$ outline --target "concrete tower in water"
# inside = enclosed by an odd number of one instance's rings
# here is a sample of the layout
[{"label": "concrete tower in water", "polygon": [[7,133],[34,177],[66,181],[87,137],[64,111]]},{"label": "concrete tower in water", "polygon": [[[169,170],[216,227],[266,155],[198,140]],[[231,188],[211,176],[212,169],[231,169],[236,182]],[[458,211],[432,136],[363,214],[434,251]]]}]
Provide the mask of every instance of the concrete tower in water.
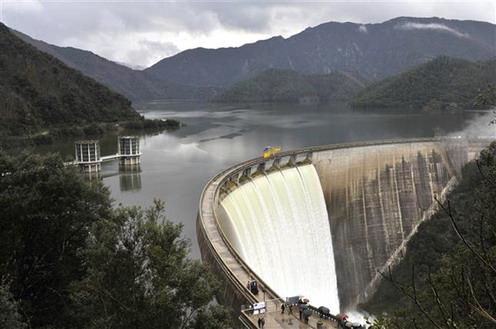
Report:
[{"label": "concrete tower in water", "polygon": [[141,153],[140,150],[139,137],[135,136],[121,136],[118,140],[118,145],[119,165],[127,167],[128,166],[139,166]]},{"label": "concrete tower in water", "polygon": [[85,140],[81,141],[75,141],[75,160],[76,162],[83,172],[90,173],[95,173],[101,171],[101,163],[100,148],[99,141],[95,140]]}]

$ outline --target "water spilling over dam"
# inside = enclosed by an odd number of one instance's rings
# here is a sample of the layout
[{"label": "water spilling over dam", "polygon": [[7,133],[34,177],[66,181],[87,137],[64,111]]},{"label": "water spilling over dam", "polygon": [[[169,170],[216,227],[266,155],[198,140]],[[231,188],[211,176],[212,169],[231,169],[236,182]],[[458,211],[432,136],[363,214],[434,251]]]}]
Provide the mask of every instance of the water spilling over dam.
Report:
[{"label": "water spilling over dam", "polygon": [[272,297],[285,297],[297,294],[308,296],[314,306],[327,305],[333,312],[351,310],[370,296],[381,278],[380,272],[400,259],[408,241],[422,221],[429,219],[436,210],[436,199],[441,200],[455,183],[463,165],[475,157],[488,141],[469,141],[450,139],[419,140],[323,146],[284,153],[274,160],[253,159],[229,169],[215,177],[207,186],[202,196],[198,224],[199,239],[204,260],[214,265],[227,281],[225,296],[228,303],[236,304],[261,300],[246,289],[246,281],[251,278],[259,280]]},{"label": "water spilling over dam", "polygon": [[[334,313],[339,313],[339,305],[331,232],[324,198],[318,175],[313,165],[309,164],[275,171],[251,178],[228,194],[222,201],[219,220],[221,227],[242,257],[255,272],[281,296],[292,296],[303,295],[309,297],[311,301],[319,305],[326,305]],[[311,281],[319,284],[308,285]]]}]

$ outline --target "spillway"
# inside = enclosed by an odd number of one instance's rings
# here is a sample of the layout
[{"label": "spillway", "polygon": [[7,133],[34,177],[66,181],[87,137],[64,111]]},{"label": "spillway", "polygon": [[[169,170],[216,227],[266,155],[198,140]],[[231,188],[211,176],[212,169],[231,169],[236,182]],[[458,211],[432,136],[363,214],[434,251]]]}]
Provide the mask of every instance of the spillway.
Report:
[{"label": "spillway", "polygon": [[334,313],[350,310],[370,298],[381,279],[381,273],[400,260],[409,240],[423,221],[429,219],[436,210],[436,199],[441,200],[455,184],[464,164],[476,157],[480,150],[488,144],[488,140],[470,140],[435,138],[321,146],[286,152],[270,160],[260,158],[252,159],[232,167],[219,174],[208,183],[201,196],[197,233],[203,260],[212,265],[225,284],[219,300],[238,309],[244,304],[252,304],[263,299],[265,294],[254,295],[246,289],[246,282],[252,278],[257,279],[271,299],[298,295],[307,296],[313,306],[326,306]]},{"label": "spillway", "polygon": [[325,201],[317,172],[312,164],[301,166],[276,170],[249,178],[225,197],[220,204],[219,215],[220,225],[230,241],[247,264],[275,291],[281,296],[307,296],[313,305],[325,305],[334,313],[340,313],[333,248],[330,226]]}]

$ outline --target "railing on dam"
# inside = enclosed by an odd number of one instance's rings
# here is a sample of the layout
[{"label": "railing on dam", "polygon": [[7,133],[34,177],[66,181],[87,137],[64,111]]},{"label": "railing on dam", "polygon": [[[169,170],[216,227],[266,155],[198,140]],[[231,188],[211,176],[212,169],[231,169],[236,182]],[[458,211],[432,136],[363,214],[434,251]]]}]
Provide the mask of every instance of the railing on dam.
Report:
[{"label": "railing on dam", "polygon": [[[223,177],[219,184],[221,186],[227,182],[239,178],[246,171],[256,170],[262,168],[267,168],[267,165],[276,165],[280,166],[282,162],[285,166],[297,163],[299,156],[304,156],[303,162],[306,159],[311,160],[312,154],[318,152],[358,147],[386,145],[391,144],[403,144],[429,142],[458,142],[462,139],[458,137],[433,137],[430,138],[395,139],[374,141],[355,142],[314,146],[307,147],[299,149],[281,152],[268,159],[261,157],[252,159],[242,162],[223,171],[214,177],[207,185]],[[475,138],[474,140],[486,141],[491,139],[479,137],[481,138]],[[284,163],[283,159],[287,159],[285,164]]]},{"label": "railing on dam", "polygon": [[[205,261],[214,261],[216,267],[220,270],[222,275],[232,287],[235,293],[239,295],[239,300],[243,303],[252,304],[267,299],[277,300],[281,297],[250,268],[234,248],[219,224],[217,213],[217,208],[221,200],[223,188],[230,182],[239,183],[240,178],[258,170],[264,170],[274,166],[279,167],[296,165],[300,162],[311,161],[313,154],[318,152],[357,147],[372,146],[391,144],[400,144],[450,141],[454,139],[438,138],[418,138],[405,140],[391,140],[368,142],[362,142],[310,147],[292,151],[281,152],[271,159],[255,158],[241,163],[227,169],[218,174],[208,182],[200,197],[198,220],[198,237],[203,240],[203,244],[208,250],[202,249],[202,256]],[[253,294],[244,286],[249,279],[257,280],[261,292],[258,296]],[[247,317],[246,312],[242,312],[240,317],[244,317],[244,322],[254,320]]]}]

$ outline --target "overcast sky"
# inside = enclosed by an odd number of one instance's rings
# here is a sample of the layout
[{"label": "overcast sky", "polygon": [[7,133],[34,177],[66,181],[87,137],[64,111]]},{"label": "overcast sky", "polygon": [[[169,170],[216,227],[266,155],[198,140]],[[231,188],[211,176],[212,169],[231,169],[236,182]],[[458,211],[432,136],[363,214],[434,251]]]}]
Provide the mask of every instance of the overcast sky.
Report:
[{"label": "overcast sky", "polygon": [[416,0],[404,1],[279,1],[275,2],[265,1],[145,1],[47,0],[0,0],[0,21],[37,39],[61,46],[71,46],[92,51],[109,59],[134,66],[148,66],[161,59],[190,48],[201,47],[212,48],[236,46],[277,35],[288,37],[308,27],[329,21],[368,23],[380,22],[399,16],[442,17],[446,18],[479,20],[496,23],[496,1],[479,0],[451,1]]}]

